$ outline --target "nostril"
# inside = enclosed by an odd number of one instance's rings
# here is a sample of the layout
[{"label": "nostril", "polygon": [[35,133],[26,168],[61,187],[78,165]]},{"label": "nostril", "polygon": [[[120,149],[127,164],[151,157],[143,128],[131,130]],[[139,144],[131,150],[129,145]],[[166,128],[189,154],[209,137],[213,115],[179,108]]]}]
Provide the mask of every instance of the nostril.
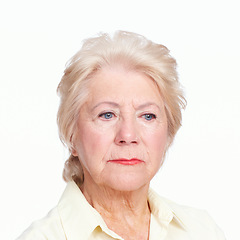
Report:
[{"label": "nostril", "polygon": [[131,143],[136,144],[137,144],[138,141],[136,140],[128,141],[130,142],[123,140],[121,140],[117,143],[122,144],[133,144]]}]

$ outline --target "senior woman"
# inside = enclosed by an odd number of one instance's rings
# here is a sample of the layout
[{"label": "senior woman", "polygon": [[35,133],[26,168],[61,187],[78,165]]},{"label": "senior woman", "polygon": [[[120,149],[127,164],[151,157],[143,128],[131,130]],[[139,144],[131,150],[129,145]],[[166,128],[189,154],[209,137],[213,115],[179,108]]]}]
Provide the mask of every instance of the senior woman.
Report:
[{"label": "senior woman", "polygon": [[166,152],[173,141],[175,135],[181,124],[181,109],[185,107],[185,102],[176,72],[176,63],[165,46],[153,43],[142,36],[133,33],[118,31],[111,37],[106,34],[102,34],[97,37],[86,40],[81,49],[69,62],[58,88],[61,99],[58,115],[58,122],[60,138],[67,146],[70,152],[70,156],[64,167],[63,176],[67,184],[66,188],[58,204],[45,218],[34,223],[19,239],[24,240],[41,240],[118,239],[147,240],[145,239],[186,240],[190,239],[219,240],[224,239],[222,232],[205,212],[187,207],[181,206],[159,196],[149,188],[150,182],[163,163]]}]

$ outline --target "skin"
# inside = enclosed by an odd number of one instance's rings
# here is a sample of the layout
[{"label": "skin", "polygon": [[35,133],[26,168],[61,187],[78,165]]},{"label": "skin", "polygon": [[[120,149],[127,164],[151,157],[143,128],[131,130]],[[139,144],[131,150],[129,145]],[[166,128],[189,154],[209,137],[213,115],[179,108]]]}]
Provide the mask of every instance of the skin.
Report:
[{"label": "skin", "polygon": [[[77,131],[73,138],[74,148],[72,154],[79,157],[84,171],[84,182],[81,189],[87,200],[102,216],[108,227],[125,239],[149,239],[150,210],[147,199],[149,186],[150,182],[161,166],[168,141],[168,132],[167,119],[162,98],[156,85],[153,80],[143,74],[131,70],[127,70],[120,66],[111,66],[100,70],[92,77],[90,87],[90,94],[86,102],[81,108],[77,126]],[[121,164],[117,161],[110,161],[123,158],[127,160],[133,159],[139,159],[136,164]]]}]

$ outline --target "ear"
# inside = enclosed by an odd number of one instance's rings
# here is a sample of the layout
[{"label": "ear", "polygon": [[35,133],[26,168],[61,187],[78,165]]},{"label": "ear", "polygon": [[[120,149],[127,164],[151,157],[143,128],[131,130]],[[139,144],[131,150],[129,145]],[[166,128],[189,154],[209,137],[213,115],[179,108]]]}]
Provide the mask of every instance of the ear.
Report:
[{"label": "ear", "polygon": [[78,155],[76,150],[74,149],[76,148],[72,148],[71,150],[71,154],[75,157],[79,156]]},{"label": "ear", "polygon": [[75,146],[73,139],[73,134],[70,138],[71,147],[70,150],[71,154],[75,157],[79,156],[78,155],[77,151],[76,150],[74,144]]}]

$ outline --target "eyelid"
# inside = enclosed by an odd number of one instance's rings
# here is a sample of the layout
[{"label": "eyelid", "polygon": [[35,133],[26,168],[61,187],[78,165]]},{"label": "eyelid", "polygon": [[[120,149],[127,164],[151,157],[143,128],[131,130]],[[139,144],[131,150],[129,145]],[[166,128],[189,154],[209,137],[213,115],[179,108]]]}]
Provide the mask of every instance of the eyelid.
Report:
[{"label": "eyelid", "polygon": [[[109,120],[113,118],[114,117],[116,117],[116,114],[112,111],[104,111],[100,113],[99,112],[98,117],[104,119],[105,120]],[[103,116],[107,114],[111,114],[114,115],[110,118],[104,118]]]},{"label": "eyelid", "polygon": [[142,114],[141,115],[140,117],[144,118],[144,116],[148,115],[152,117],[152,118],[148,120],[145,118],[145,120],[150,121],[157,118],[157,115],[154,113],[153,113],[149,112],[151,113],[147,112]]},{"label": "eyelid", "polygon": [[105,110],[101,111],[98,115],[98,116],[108,113],[112,113],[110,114],[116,115],[114,111],[110,110]]},{"label": "eyelid", "polygon": [[147,115],[153,115],[157,117],[157,115],[159,114],[154,111],[146,111],[142,112],[139,114],[140,116]]}]

